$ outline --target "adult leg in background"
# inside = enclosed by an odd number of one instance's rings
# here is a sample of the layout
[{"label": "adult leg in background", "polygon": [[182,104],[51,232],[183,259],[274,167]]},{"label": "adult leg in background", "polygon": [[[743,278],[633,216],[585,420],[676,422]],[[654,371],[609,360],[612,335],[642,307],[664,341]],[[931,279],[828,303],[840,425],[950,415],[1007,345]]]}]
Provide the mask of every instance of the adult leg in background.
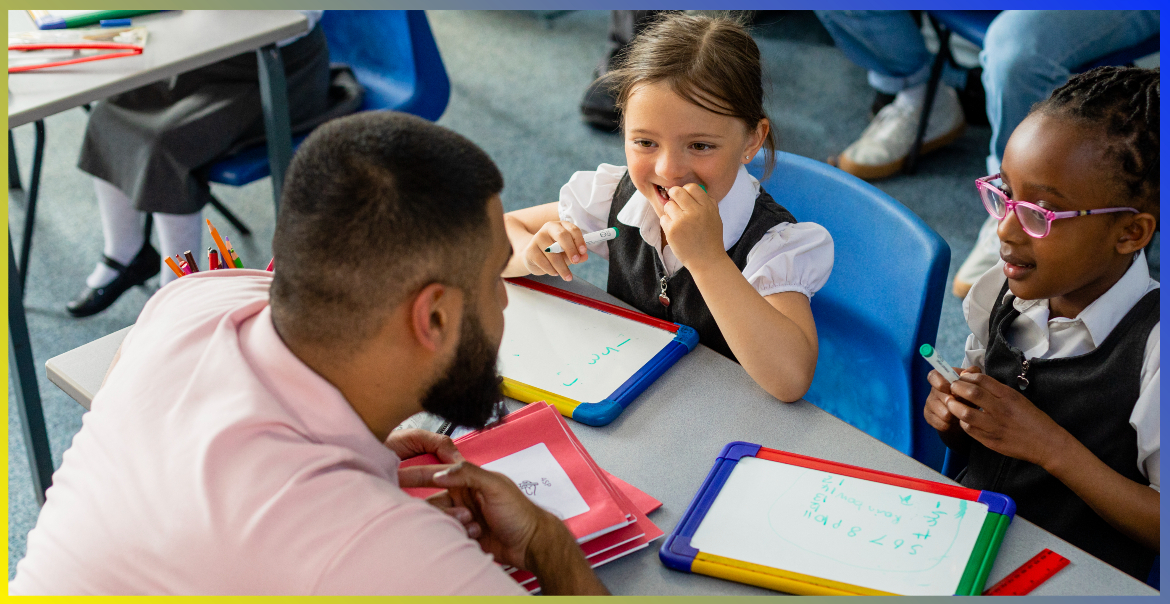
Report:
[{"label": "adult leg in background", "polygon": [[[894,96],[894,101],[882,108],[860,138],[830,162],[857,176],[868,179],[877,179],[892,175],[900,170],[913,142],[926,91],[933,56],[928,50],[917,22],[908,11],[815,11],[840,50],[852,61],[868,70],[868,81],[878,92]],[[950,143],[962,133],[965,121],[956,90],[965,84],[965,71],[947,65],[931,112],[923,147],[926,152]]]}]

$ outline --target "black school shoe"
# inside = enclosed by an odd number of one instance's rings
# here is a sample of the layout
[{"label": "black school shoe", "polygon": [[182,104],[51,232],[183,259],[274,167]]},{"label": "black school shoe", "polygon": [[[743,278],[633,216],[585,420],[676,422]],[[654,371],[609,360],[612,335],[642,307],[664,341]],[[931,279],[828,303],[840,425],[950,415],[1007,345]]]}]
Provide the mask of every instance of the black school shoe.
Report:
[{"label": "black school shoe", "polygon": [[148,241],[128,266],[124,265],[103,255],[102,261],[119,273],[114,280],[104,286],[97,288],[86,287],[76,299],[66,305],[66,309],[72,316],[80,318],[93,315],[104,310],[114,303],[119,296],[133,286],[142,285],[145,281],[159,273],[161,257]]},{"label": "black school shoe", "polygon": [[589,85],[580,106],[583,119],[587,124],[596,129],[605,132],[618,132],[620,124],[620,114],[616,107],[616,100],[608,84],[598,77]]}]

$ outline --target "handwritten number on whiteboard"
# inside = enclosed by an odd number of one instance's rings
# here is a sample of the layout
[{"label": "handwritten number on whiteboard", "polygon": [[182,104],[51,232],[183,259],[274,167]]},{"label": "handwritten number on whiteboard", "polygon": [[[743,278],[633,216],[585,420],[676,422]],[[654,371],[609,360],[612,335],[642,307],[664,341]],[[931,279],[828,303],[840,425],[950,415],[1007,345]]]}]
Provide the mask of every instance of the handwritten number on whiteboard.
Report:
[{"label": "handwritten number on whiteboard", "polygon": [[869,541],[873,543],[880,545],[884,544],[880,541],[885,538],[887,535],[883,534],[883,535],[875,539]]},{"label": "handwritten number on whiteboard", "polygon": [[600,356],[596,354],[593,355],[593,360],[588,363],[590,365],[596,364],[597,361],[600,360]]}]

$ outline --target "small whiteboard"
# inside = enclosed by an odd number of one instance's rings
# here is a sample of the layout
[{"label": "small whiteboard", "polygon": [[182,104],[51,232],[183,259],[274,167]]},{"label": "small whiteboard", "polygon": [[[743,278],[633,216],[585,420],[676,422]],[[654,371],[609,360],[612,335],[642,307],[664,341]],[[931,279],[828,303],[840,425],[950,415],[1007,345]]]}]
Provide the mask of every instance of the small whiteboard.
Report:
[{"label": "small whiteboard", "polygon": [[528,279],[514,279],[507,282],[508,305],[505,311],[505,328],[498,356],[498,369],[505,379],[504,394],[525,402],[544,400],[556,406],[563,415],[594,426],[608,423],[651,383],[697,344],[698,336],[692,329],[562,290]]},{"label": "small whiteboard", "polygon": [[794,593],[889,595],[967,595],[980,594],[1004,532],[1014,512],[1014,503],[1003,495],[893,475],[777,451],[745,443],[733,443],[724,450],[704,487],[659,554],[669,567],[712,575]]}]

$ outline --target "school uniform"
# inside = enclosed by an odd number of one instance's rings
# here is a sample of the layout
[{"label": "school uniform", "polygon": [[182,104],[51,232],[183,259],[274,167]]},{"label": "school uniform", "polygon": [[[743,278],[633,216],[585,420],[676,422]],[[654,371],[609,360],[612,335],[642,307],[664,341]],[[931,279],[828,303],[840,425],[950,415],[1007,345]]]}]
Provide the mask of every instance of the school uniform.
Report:
[{"label": "school uniform", "polygon": [[[617,239],[588,245],[590,252],[610,261],[607,291],[648,315],[694,327],[699,333],[701,343],[735,360],[691,275],[664,240],[659,219],[646,198],[633,185],[624,166],[601,164],[596,171],[579,171],[561,188],[558,206],[559,219],[574,223],[585,233],[616,226],[623,231]],[[810,298],[826,283],[833,265],[833,241],[826,228],[814,223],[800,222],[767,194],[742,165],[731,189],[718,205],[723,227],[723,247],[752,287],[763,296],[784,292],[799,292]],[[660,294],[670,301],[664,306]]]},{"label": "school uniform", "polygon": [[[1105,463],[1125,477],[1160,491],[1160,463],[1159,388],[1160,384],[1159,283],[1150,278],[1144,252],[1139,252],[1126,273],[1116,284],[1074,318],[1049,318],[1049,300],[1020,300],[1011,294],[1000,262],[976,282],[962,306],[972,333],[967,340],[964,366],[977,366],[990,376],[1016,389],[1063,427]],[[1005,457],[973,440],[969,465],[959,478],[965,486],[1003,492],[1016,500],[1019,515],[1143,581],[1156,555],[1107,524],[1081,498],[1037,465]]]},{"label": "school uniform", "polygon": [[[247,52],[210,65],[182,73],[166,81],[150,84],[109,98],[95,104],[88,121],[78,165],[82,171],[110,183],[129,197],[138,211],[187,214],[198,211],[212,198],[205,173],[201,170],[244,140],[253,140],[264,134],[256,52]],[[325,35],[316,25],[323,11],[302,11],[310,22],[310,32],[279,42],[289,98],[290,120],[295,124],[324,113],[328,107],[329,55]]]}]

